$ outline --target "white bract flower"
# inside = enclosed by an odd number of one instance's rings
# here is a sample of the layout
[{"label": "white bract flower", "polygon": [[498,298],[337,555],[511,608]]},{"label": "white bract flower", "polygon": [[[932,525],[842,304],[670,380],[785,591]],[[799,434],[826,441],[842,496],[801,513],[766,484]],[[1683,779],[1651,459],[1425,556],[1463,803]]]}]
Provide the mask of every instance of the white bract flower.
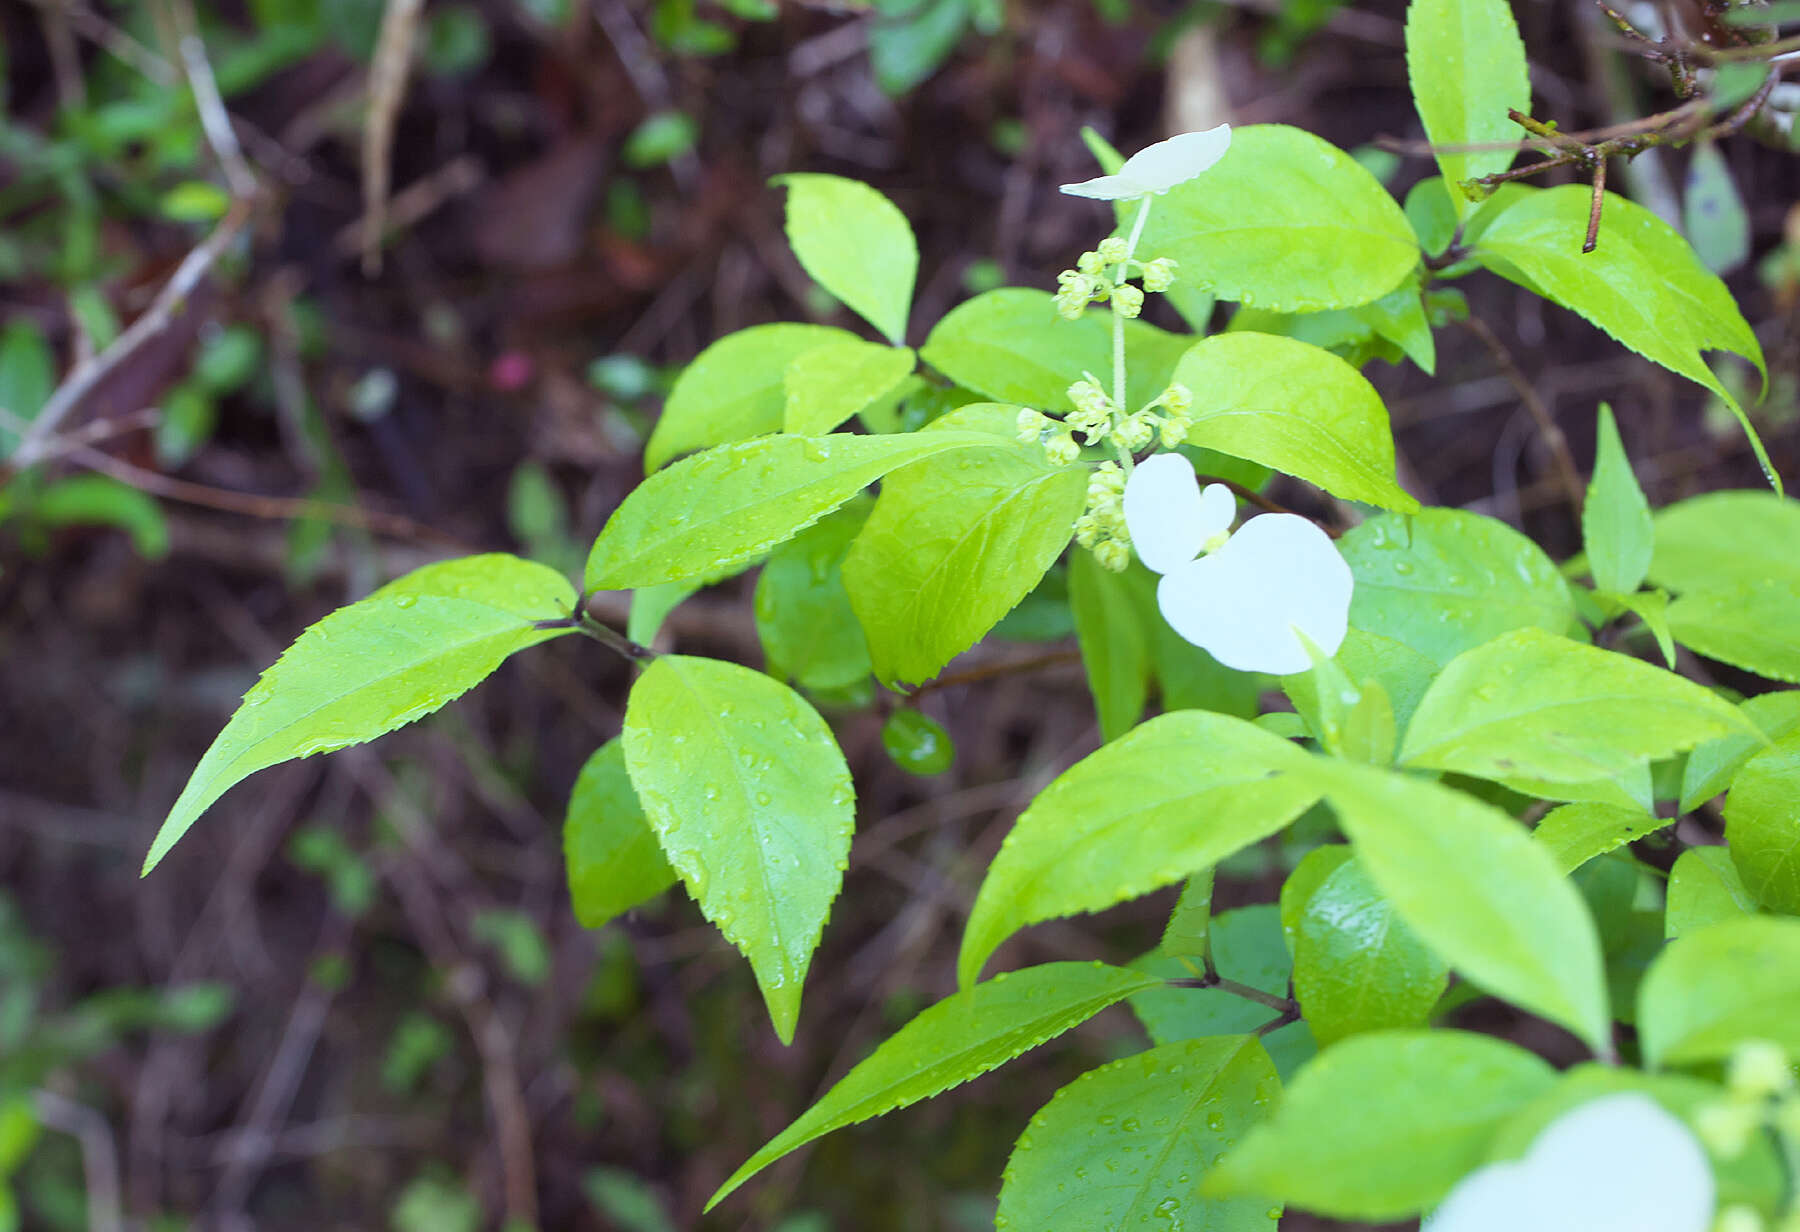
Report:
[{"label": "white bract flower", "polygon": [[1239,670],[1287,674],[1308,670],[1312,661],[1296,631],[1303,633],[1326,655],[1335,654],[1346,634],[1354,577],[1326,533],[1306,519],[1292,514],[1265,514],[1249,519],[1234,535],[1229,532],[1236,502],[1226,487],[1214,483],[1201,492],[1191,463],[1179,453],[1159,453],[1136,466],[1127,482],[1123,500],[1127,526],[1140,560],[1162,576],[1157,593],[1159,608],[1171,627],[1184,639],[1207,650],[1224,665]]},{"label": "white bract flower", "polygon": [[1492,1163],[1464,1177],[1423,1226],[1424,1232],[1566,1232],[1707,1232],[1713,1219],[1716,1185],[1706,1153],[1686,1125],[1644,1094],[1632,1092],[1601,1097],[1562,1115],[1539,1134],[1522,1160]]},{"label": "white bract flower", "polygon": [[1125,161],[1116,174],[1060,186],[1062,193],[1101,200],[1128,200],[1166,192],[1207,170],[1224,156],[1230,144],[1230,125],[1222,124],[1209,130],[1181,134],[1145,148]]}]

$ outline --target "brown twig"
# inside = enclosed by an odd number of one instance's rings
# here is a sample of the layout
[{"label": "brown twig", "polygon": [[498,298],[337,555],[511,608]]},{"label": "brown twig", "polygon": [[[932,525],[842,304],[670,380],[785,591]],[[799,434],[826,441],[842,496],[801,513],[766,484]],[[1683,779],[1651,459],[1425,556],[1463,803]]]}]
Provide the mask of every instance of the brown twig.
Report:
[{"label": "brown twig", "polygon": [[[9,463],[12,470],[22,469],[42,459],[50,449],[52,437],[63,420],[99,382],[152,337],[166,329],[219,256],[234,240],[250,215],[249,203],[238,200],[199,246],[189,253],[146,311],[90,361],[77,366],[44,404],[19,443]],[[0,466],[0,478],[8,468]]]},{"label": "brown twig", "polygon": [[1503,342],[1483,320],[1472,315],[1464,321],[1465,326],[1480,339],[1531,415],[1552,458],[1555,471],[1573,511],[1579,517],[1584,499],[1585,487],[1565,437],[1548,408]]},{"label": "brown twig", "polygon": [[1003,676],[1032,672],[1046,667],[1077,663],[1081,659],[1077,650],[1060,650],[1023,659],[987,664],[926,682],[911,692],[910,697],[915,699],[945,688],[972,683]]},{"label": "brown twig", "polygon": [[111,1129],[105,1117],[91,1108],[51,1091],[40,1089],[32,1093],[32,1106],[37,1119],[48,1127],[75,1137],[80,1146],[87,1189],[86,1220],[91,1232],[121,1232],[123,1225],[121,1209],[118,1155]]},{"label": "brown twig", "polygon": [[365,276],[374,277],[381,269],[381,249],[391,178],[390,156],[399,111],[403,101],[423,0],[388,0],[382,19],[369,77],[369,108],[362,148],[364,215],[362,223],[362,265]]},{"label": "brown twig", "polygon": [[256,180],[245,159],[221,96],[201,38],[191,0],[170,0],[178,33],[178,47],[189,84],[208,141],[218,158],[233,196],[241,201],[251,199],[257,191]]}]

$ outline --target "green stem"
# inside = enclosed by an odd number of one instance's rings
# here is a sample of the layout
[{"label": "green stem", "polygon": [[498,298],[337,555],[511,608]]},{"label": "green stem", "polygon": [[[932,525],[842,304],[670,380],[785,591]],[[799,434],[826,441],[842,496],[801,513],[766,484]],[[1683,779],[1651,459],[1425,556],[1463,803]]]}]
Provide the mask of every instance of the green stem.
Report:
[{"label": "green stem", "polygon": [[[1126,379],[1124,319],[1114,306],[1112,313],[1113,373],[1113,399],[1117,414],[1123,417],[1126,413]],[[1128,239],[1125,257],[1118,263],[1113,280],[1115,285],[1122,285],[1126,281],[1128,268],[1146,223],[1152,201],[1151,195],[1140,198],[1140,205]],[[1131,466],[1126,461],[1125,467],[1128,472]]]}]

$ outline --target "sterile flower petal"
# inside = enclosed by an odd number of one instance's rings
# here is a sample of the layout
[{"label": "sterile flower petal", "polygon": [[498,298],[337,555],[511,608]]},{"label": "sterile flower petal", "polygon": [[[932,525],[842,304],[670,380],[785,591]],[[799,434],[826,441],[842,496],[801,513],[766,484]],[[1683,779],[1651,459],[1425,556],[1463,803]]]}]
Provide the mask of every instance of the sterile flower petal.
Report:
[{"label": "sterile flower petal", "polygon": [[1161,574],[1193,560],[1209,536],[1230,526],[1229,512],[1221,525],[1217,524],[1217,505],[1203,498],[1191,463],[1180,453],[1168,452],[1155,454],[1135,467],[1126,483],[1122,501],[1127,527],[1140,559],[1152,570]]},{"label": "sterile flower petal", "polygon": [[1215,483],[1206,486],[1201,494],[1200,531],[1203,543],[1218,533],[1228,531],[1236,516],[1236,499],[1232,491],[1223,484]]},{"label": "sterile flower petal", "polygon": [[1209,130],[1181,134],[1145,148],[1127,160],[1116,174],[1060,186],[1064,194],[1104,200],[1122,200],[1163,193],[1209,169],[1228,151],[1230,140],[1230,126],[1223,124]]},{"label": "sterile flower petal", "polygon": [[1713,1220],[1715,1182],[1704,1150],[1687,1126],[1646,1095],[1630,1092],[1595,1099],[1561,1116],[1538,1135],[1523,1160],[1487,1165],[1464,1178],[1424,1224],[1425,1232],[1589,1232],[1604,1228],[1630,1229],[1634,1232],[1706,1232]]},{"label": "sterile flower petal", "polygon": [[1216,553],[1167,572],[1158,586],[1158,606],[1171,626],[1182,638],[1207,650],[1224,665],[1240,670],[1288,674],[1310,669],[1311,659],[1293,630],[1296,626],[1326,654],[1334,654],[1345,638],[1353,575],[1327,536],[1308,520],[1292,514],[1266,514],[1251,519]]},{"label": "sterile flower petal", "polygon": [[1222,124],[1212,129],[1180,134],[1147,147],[1125,161],[1118,174],[1120,178],[1145,186],[1144,191],[1160,194],[1203,173],[1219,161],[1229,149],[1231,131],[1229,125]]}]

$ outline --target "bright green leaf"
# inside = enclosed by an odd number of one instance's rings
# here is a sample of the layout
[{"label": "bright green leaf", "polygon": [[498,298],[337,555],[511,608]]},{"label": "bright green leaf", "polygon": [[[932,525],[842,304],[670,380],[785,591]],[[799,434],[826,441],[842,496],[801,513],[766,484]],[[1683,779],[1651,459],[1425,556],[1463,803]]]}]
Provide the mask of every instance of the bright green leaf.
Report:
[{"label": "bright green leaf", "polygon": [[1165,953],[1176,956],[1203,957],[1209,953],[1214,869],[1205,869],[1190,876],[1184,885],[1165,928],[1160,948]]},{"label": "bright green leaf", "polygon": [[893,347],[857,340],[847,340],[806,350],[789,362],[785,378],[786,401],[781,430],[798,435],[815,435],[830,432],[892,391],[914,371],[915,353],[908,347]]},{"label": "bright green leaf", "polygon": [[791,1042],[806,972],[842,880],[854,822],[854,797],[849,771],[827,724],[796,692],[760,673],[722,660],[665,655],[650,665],[631,690],[622,738],[630,780],[670,862],[706,915],[751,963],[781,1041]]},{"label": "bright green leaf", "polygon": [[1776,577],[1687,592],[1670,604],[1667,614],[1669,629],[1677,641],[1700,654],[1771,679],[1800,684],[1800,580]]},{"label": "bright green leaf", "polygon": [[992,446],[990,437],[974,433],[944,431],[893,436],[830,435],[818,437],[771,436],[719,446],[658,471],[636,488],[614,512],[593,545],[585,569],[586,590],[627,589],[722,573],[749,561],[802,530],[893,469],[939,454],[972,446]]},{"label": "bright green leaf", "polygon": [[1755,898],[1744,885],[1728,849],[1722,846],[1693,847],[1681,853],[1670,870],[1666,899],[1665,931],[1667,937],[1686,936],[1718,922],[1758,913],[1758,905]]},{"label": "bright green leaf", "polygon": [[1388,294],[1370,303],[1345,310],[1381,338],[1390,341],[1427,374],[1434,374],[1436,357],[1435,340],[1425,309],[1418,279],[1408,279]]},{"label": "bright green leaf", "polygon": [[564,823],[563,840],[569,887],[576,918],[585,928],[598,928],[619,915],[661,894],[676,882],[677,876],[663,855],[656,832],[647,819],[629,778],[621,740],[615,739],[604,744],[585,763],[572,790]]},{"label": "bright green leaf", "polygon": [[1295,923],[1293,990],[1321,1049],[1352,1035],[1383,1029],[1422,1026],[1446,988],[1448,969],[1405,923],[1354,858],[1341,862],[1312,892]]},{"label": "bright green leaf", "polygon": [[858,181],[822,174],[791,174],[775,177],[774,183],[787,187],[786,228],[788,239],[803,268],[814,280],[872,324],[897,346],[904,341],[918,263],[918,252],[912,231],[903,214],[881,193]]},{"label": "bright green leaf", "polygon": [[1601,1051],[1607,1051],[1610,1025],[1599,940],[1582,898],[1561,873],[1552,857],[1507,815],[1449,787],[1394,772],[1317,759],[1312,776],[1334,808],[1362,866],[1405,921],[1442,960],[1491,993],[1563,1025]]},{"label": "bright green leaf", "polygon": [[1723,1060],[1744,1040],[1765,1039],[1783,1046],[1791,1060],[1800,1060],[1800,920],[1754,915],[1718,923],[1675,938],[1650,969],[1641,986],[1637,1022],[1647,1068]]},{"label": "bright green leaf", "polygon": [[548,567],[502,554],[487,554],[432,564],[395,580],[359,602],[338,609],[305,630],[245,696],[243,703],[207,751],[157,834],[143,866],[146,873],[157,864],[197,817],[230,787],[258,769],[366,741],[435,711],[481,681],[512,653],[571,631],[568,627],[539,628],[538,621],[566,619],[578,598],[569,582]]},{"label": "bright green leaf", "polygon": [[1148,257],[1172,257],[1179,265],[1179,277],[1214,292],[1219,298],[1280,311],[1306,312],[1368,303],[1390,292],[1417,265],[1421,252],[1400,207],[1376,179],[1339,148],[1303,130],[1278,124],[1235,127],[1229,152],[1205,174],[1155,199],[1137,252]]},{"label": "bright green leaf", "polygon": [[694,578],[643,587],[632,592],[627,620],[627,638],[643,646],[651,646],[671,611],[707,584],[707,580]]},{"label": "bright green leaf", "polygon": [[1203,1193],[1260,1195],[1340,1218],[1383,1222],[1414,1215],[1438,1202],[1461,1177],[1483,1162],[1490,1139],[1509,1115],[1556,1083],[1556,1073],[1546,1062],[1513,1044],[1481,1035],[1449,1030],[1384,1032],[1353,1038],[1324,1053],[1292,1083],[1272,1121],[1254,1129],[1203,1184]]},{"label": "bright green leaf", "polygon": [[[1072,322],[1059,316],[1049,293],[1023,288],[1004,288],[980,295],[955,308],[935,326],[920,353],[923,360],[953,381],[995,400],[1060,413],[1073,408],[1067,396],[1068,387],[1091,372],[1111,391],[1112,337],[1110,316],[1097,309]],[[1145,401],[1164,390],[1179,359],[1194,340],[1189,336],[1170,333],[1137,319],[1125,321],[1128,400]]]},{"label": "bright green leaf", "polygon": [[[1508,116],[1509,109],[1529,114],[1531,96],[1525,50],[1507,0],[1412,0],[1407,12],[1406,41],[1408,71],[1413,95],[1429,143],[1440,148],[1434,153],[1458,219],[1466,215],[1474,204],[1459,182],[1507,170],[1517,155],[1513,145],[1522,133]],[[1497,149],[1461,151],[1456,147],[1497,144]]]},{"label": "bright green leaf", "polygon": [[1154,584],[1142,570],[1118,574],[1098,566],[1091,552],[1077,551],[1071,558],[1069,569],[1069,599],[1089,688],[1092,693],[1103,739],[1110,741],[1128,732],[1142,716],[1147,701],[1151,672],[1149,611],[1145,605]]},{"label": "bright green leaf", "polygon": [[1772,546],[1800,543],[1800,502],[1762,490],[1712,492],[1660,509],[1655,518],[1655,550],[1649,574],[1651,582],[1679,593],[1725,588],[1735,584],[1780,579],[1800,584],[1800,554],[1771,550]]},{"label": "bright green leaf", "polygon": [[841,571],[844,555],[867,520],[874,501],[858,497],[772,551],[757,580],[753,606],[757,631],[770,672],[813,691],[841,688],[865,679],[872,669],[864,632],[852,609]]},{"label": "bright green leaf", "polygon": [[1727,789],[1745,763],[1772,742],[1800,729],[1800,690],[1785,690],[1750,698],[1739,706],[1742,714],[1756,726],[1760,735],[1740,731],[1702,745],[1690,751],[1685,765],[1679,804],[1681,811],[1688,812]]},{"label": "bright green leaf", "polygon": [[1650,508],[1631,470],[1609,405],[1600,404],[1596,462],[1582,512],[1583,540],[1594,581],[1597,588],[1626,596],[1636,591],[1647,574],[1655,541]]},{"label": "bright green leaf", "polygon": [[1091,1071],[1062,1089],[1034,1117],[1012,1153],[1001,1188],[996,1228],[1114,1230],[1196,1227],[1215,1232],[1264,1232],[1275,1227],[1279,1215],[1265,1199],[1199,1199],[1194,1184],[1211,1169],[1213,1159],[1264,1118],[1280,1092],[1280,1081],[1264,1048],[1254,1037],[1239,1035],[1178,1042],[1131,1056]]},{"label": "bright green leaf", "polygon": [[766,1166],[802,1145],[832,1131],[929,1098],[980,1075],[1066,1031],[1126,997],[1161,983],[1156,977],[1097,963],[1064,962],[1042,965],[1002,975],[958,993],[924,1010],[853,1069],[796,1121],[743,1164],[708,1201],[709,1209]]},{"label": "bright green leaf", "polygon": [[1317,789],[1306,781],[1307,756],[1295,746],[1240,719],[1198,711],[1178,711],[1154,718],[1076,764],[1045,789],[1022,814],[996,856],[971,911],[958,962],[963,986],[972,984],[999,943],[1025,925],[1084,911],[1096,911],[1171,883],[1211,865],[1284,826],[1317,799]]},{"label": "bright green leaf", "polygon": [[1068,543],[1085,497],[1087,470],[1077,466],[1060,467],[1048,461],[1042,449],[1015,439],[1017,408],[978,403],[951,413],[918,433],[896,438],[855,438],[909,442],[915,450],[940,438],[984,442],[985,448],[895,471],[885,479],[875,509],[843,562],[843,579],[867,637],[876,675],[884,682],[927,680],[983,636],[1031,591]]},{"label": "bright green leaf", "polygon": [[1350,365],[1330,352],[1289,338],[1246,332],[1232,332],[1207,338],[1187,351],[1175,369],[1174,380],[1193,390],[1192,422],[1186,437],[1189,443],[1248,459],[1311,482],[1339,496],[1408,512],[1418,511],[1419,503],[1398,487],[1394,473],[1394,449],[1386,409],[1373,387]]},{"label": "bright green leaf", "polygon": [[1572,803],[1553,809],[1543,817],[1533,832],[1533,838],[1551,854],[1563,873],[1571,873],[1589,861],[1668,825],[1669,821],[1640,809],[1600,803]]},{"label": "bright green leaf", "polygon": [[1308,851],[1284,880],[1277,900],[1284,942],[1290,953],[1297,948],[1301,919],[1314,893],[1339,868],[1352,859],[1354,854],[1350,846],[1340,843],[1329,843]]},{"label": "bright green leaf", "polygon": [[1652,664],[1534,629],[1518,629],[1460,655],[1438,677],[1413,716],[1401,757],[1411,765],[1495,779],[1525,778],[1554,783],[1579,783],[1618,775],[1641,764],[1751,726],[1731,705],[1705,688]]},{"label": "bright green leaf", "polygon": [[1734,863],[1746,888],[1768,909],[1788,914],[1800,914],[1800,732],[1795,732],[1750,759],[1734,779],[1724,805],[1725,835]]},{"label": "bright green leaf", "polygon": [[857,341],[854,335],[840,329],[807,324],[781,323],[755,326],[730,334],[709,346],[684,369],[671,390],[645,449],[645,473],[656,471],[679,454],[782,430],[787,396],[785,382],[788,366],[800,355],[828,344]]},{"label": "bright green leaf", "polygon": [[1530,626],[1560,633],[1574,625],[1575,612],[1568,588],[1553,562],[1535,543],[1497,520],[1458,510],[1431,508],[1410,517],[1383,515],[1362,523],[1339,540],[1339,548],[1356,576],[1349,621],[1353,628],[1396,640],[1442,664],[1508,630]]}]

